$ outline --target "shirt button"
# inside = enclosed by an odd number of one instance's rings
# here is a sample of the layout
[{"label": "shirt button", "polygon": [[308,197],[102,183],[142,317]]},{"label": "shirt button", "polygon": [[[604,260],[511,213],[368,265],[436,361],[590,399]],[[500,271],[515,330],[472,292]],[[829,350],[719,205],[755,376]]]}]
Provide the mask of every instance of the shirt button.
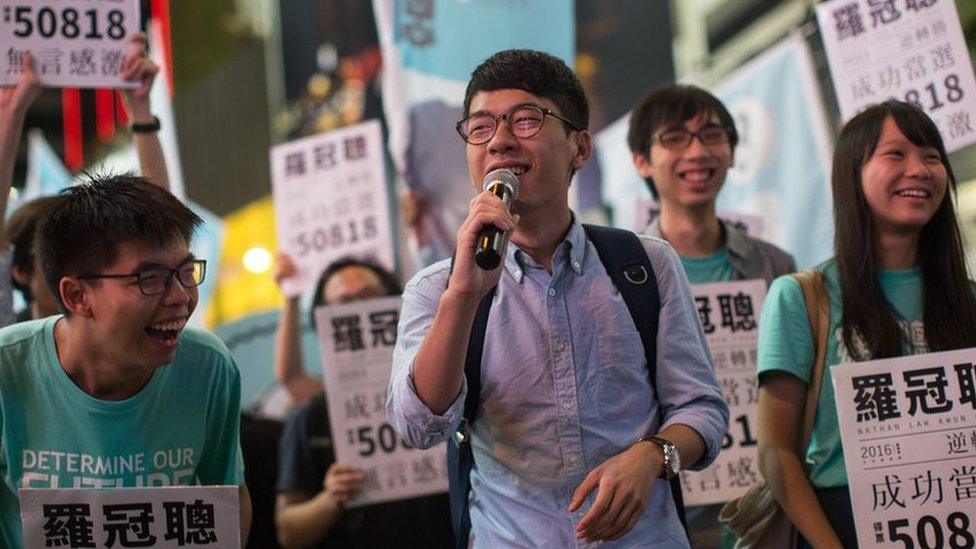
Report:
[{"label": "shirt button", "polygon": [[548,293],[549,293],[550,296],[554,296],[556,295],[556,291],[555,288],[550,288]]},{"label": "shirt button", "polygon": [[563,409],[567,410],[567,411],[572,409],[574,405],[573,401],[569,400],[565,400],[562,404]]},{"label": "shirt button", "polygon": [[557,350],[561,352],[566,350],[567,346],[565,341],[561,341],[557,343]]},{"label": "shirt button", "polygon": [[581,265],[579,261],[573,261],[572,264],[573,268],[578,270],[579,268],[580,270]]},{"label": "shirt button", "polygon": [[579,460],[580,460],[578,455],[574,454],[573,454],[569,456],[569,460],[571,464],[578,464]]}]

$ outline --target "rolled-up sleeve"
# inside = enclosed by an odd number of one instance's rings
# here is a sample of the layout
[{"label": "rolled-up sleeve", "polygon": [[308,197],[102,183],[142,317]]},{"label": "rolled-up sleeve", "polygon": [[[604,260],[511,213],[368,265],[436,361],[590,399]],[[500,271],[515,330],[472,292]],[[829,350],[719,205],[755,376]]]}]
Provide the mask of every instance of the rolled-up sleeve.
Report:
[{"label": "rolled-up sleeve", "polygon": [[395,430],[411,444],[419,448],[429,448],[446,439],[456,430],[462,418],[467,382],[463,379],[461,390],[446,412],[441,415],[434,414],[418,397],[413,379],[413,365],[418,351],[432,324],[441,295],[445,289],[450,267],[449,260],[440,262],[423,270],[413,277],[404,288],[402,307],[399,319],[397,341],[394,351],[387,405],[388,419]]},{"label": "rolled-up sleeve", "polygon": [[691,288],[675,251],[663,240],[641,236],[657,279],[660,298],[660,306],[657,348],[656,390],[663,417],[662,429],[675,424],[683,424],[695,430],[706,443],[706,454],[689,469],[703,470],[714,460],[720,451],[723,438],[728,428],[729,410],[723,397],[699,318]]}]

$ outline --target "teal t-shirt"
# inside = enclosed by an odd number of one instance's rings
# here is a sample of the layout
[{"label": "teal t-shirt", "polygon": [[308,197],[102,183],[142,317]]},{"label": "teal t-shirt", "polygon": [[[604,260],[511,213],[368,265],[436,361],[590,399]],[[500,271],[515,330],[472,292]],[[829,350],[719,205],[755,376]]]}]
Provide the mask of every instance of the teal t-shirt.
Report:
[{"label": "teal t-shirt", "polygon": [[90,396],[73,383],[61,366],[55,348],[53,329],[60,316],[12,325],[0,331],[0,539],[2,547],[22,547],[18,489],[22,487],[45,488],[97,488],[181,485],[239,485],[243,483],[243,465],[239,442],[240,376],[227,347],[211,333],[189,327],[184,330],[173,362],[156,370],[147,385],[139,393],[124,401],[103,401]]},{"label": "teal t-shirt", "polygon": [[[815,347],[810,330],[803,292],[798,282],[792,276],[784,276],[776,279],[771,286],[764,301],[759,328],[758,355],[758,372],[786,371],[809,383],[815,356]],[[806,456],[812,484],[820,488],[844,486],[847,482],[833,387],[828,368],[838,364],[852,362],[843,340],[840,324],[842,311],[838,270],[831,259],[817,268],[825,273],[830,301],[830,324],[822,386],[811,439]],[[877,276],[883,292],[902,320],[902,329],[911,338],[902,354],[909,355],[927,352],[923,323],[922,273],[920,268],[891,271],[879,270]]]},{"label": "teal t-shirt", "polygon": [[695,257],[678,255],[690,284],[696,284],[731,281],[732,277],[732,267],[727,250],[724,248],[718,252],[704,257]]}]

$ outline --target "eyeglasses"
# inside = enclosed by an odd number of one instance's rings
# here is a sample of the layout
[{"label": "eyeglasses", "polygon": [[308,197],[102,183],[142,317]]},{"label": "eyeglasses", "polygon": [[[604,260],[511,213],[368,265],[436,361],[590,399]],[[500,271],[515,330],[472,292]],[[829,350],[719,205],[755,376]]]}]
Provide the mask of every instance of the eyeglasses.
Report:
[{"label": "eyeglasses", "polygon": [[194,259],[187,262],[175,269],[165,268],[153,268],[127,274],[100,274],[84,275],[77,278],[88,280],[97,279],[109,279],[136,278],[141,292],[146,296],[154,296],[168,292],[174,276],[185,289],[199,286],[204,281],[206,272],[206,260]]},{"label": "eyeglasses", "polygon": [[691,132],[685,129],[676,129],[664,131],[654,139],[663,147],[669,149],[679,149],[684,148],[690,145],[693,138],[697,137],[704,146],[709,146],[723,144],[729,142],[731,134],[730,130],[722,126],[713,125],[703,127],[697,132]]},{"label": "eyeglasses", "polygon": [[517,138],[530,138],[538,134],[542,129],[546,115],[551,116],[563,122],[576,131],[581,131],[573,122],[549,109],[533,104],[522,104],[514,107],[505,114],[495,116],[487,113],[478,113],[468,116],[457,123],[456,130],[463,140],[472,145],[481,145],[491,140],[497,132],[500,120],[505,120],[510,133]]}]

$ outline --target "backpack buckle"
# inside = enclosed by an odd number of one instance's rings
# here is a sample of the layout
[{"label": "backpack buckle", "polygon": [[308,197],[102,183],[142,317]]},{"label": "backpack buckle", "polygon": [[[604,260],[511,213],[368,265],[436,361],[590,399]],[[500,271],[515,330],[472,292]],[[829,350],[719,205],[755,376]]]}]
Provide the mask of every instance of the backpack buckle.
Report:
[{"label": "backpack buckle", "polygon": [[467,427],[468,423],[466,419],[462,419],[456,431],[453,436],[456,442],[460,445],[469,442],[469,436],[467,432]]},{"label": "backpack buckle", "polygon": [[631,283],[635,285],[643,285],[648,279],[648,273],[643,265],[636,264],[624,267],[623,272],[625,278]]}]

